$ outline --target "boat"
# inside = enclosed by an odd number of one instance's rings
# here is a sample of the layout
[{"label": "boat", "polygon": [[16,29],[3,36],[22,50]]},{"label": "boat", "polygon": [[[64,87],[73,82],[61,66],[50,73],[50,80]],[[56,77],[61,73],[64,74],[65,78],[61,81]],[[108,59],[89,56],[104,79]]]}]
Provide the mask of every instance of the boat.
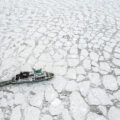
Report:
[{"label": "boat", "polygon": [[16,84],[29,83],[39,82],[48,80],[53,78],[54,76],[54,74],[49,72],[43,71],[41,70],[43,69],[37,69],[39,70],[33,69],[33,71],[29,72],[28,71],[22,72],[21,72],[11,79],[11,80],[0,82],[0,87],[12,84]]}]

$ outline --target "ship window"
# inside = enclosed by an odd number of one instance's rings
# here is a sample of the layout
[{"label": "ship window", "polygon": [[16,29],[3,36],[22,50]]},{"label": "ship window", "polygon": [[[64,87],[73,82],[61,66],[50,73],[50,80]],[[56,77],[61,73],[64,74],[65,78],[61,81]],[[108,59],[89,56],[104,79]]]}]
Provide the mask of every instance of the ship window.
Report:
[{"label": "ship window", "polygon": [[23,76],[27,76],[27,74],[25,73],[23,73]]},{"label": "ship window", "polygon": [[16,75],[16,80],[19,80],[19,75]]}]

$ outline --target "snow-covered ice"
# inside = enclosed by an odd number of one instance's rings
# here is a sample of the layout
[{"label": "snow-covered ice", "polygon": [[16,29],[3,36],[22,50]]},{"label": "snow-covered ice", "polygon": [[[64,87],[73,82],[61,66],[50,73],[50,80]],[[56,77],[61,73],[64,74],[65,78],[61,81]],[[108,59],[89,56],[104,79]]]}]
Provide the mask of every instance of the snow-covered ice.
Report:
[{"label": "snow-covered ice", "polygon": [[115,77],[112,75],[107,75],[103,76],[103,84],[106,89],[113,90],[117,90],[118,88],[117,82]]},{"label": "snow-covered ice", "polygon": [[109,120],[119,120],[120,116],[120,109],[113,106],[114,107],[111,107],[108,113],[108,116]]},{"label": "snow-covered ice", "polygon": [[84,119],[86,115],[89,110],[89,107],[88,106],[82,97],[78,92],[73,92],[70,96],[70,109],[74,119],[77,120],[81,120],[79,119],[83,120],[84,120]]},{"label": "snow-covered ice", "polygon": [[1,0],[0,3],[0,81],[8,80],[21,71],[31,71],[33,67],[37,69],[42,68],[46,71],[55,73],[55,77],[49,81],[32,84],[10,85],[0,88],[0,120],[109,120],[120,120],[120,6],[120,0],[112,0],[108,1],[102,0],[36,0]]},{"label": "snow-covered ice", "polygon": [[92,88],[89,92],[88,97],[88,101],[90,105],[112,105],[112,102],[111,102],[109,97],[105,91],[105,90],[98,88]]}]

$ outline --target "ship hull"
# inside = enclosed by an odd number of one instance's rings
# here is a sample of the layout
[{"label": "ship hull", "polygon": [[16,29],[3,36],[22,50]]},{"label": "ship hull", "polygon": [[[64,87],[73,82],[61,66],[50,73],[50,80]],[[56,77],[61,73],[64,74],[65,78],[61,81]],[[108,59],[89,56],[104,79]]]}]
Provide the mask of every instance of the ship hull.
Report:
[{"label": "ship hull", "polygon": [[24,81],[16,82],[11,82],[11,84],[17,84],[30,83],[35,83],[40,82],[47,81],[53,78],[52,76],[51,78],[47,78],[39,80],[37,80],[29,81],[31,80],[27,81],[28,80]]},{"label": "ship hull", "polygon": [[13,77],[12,80],[1,82],[0,83],[0,87],[1,87],[12,84],[18,84],[29,83],[33,83],[38,82],[47,81],[53,78],[54,76],[54,74],[52,73],[47,72],[43,71],[45,72],[40,73],[42,72],[38,73],[34,73],[30,72],[32,73],[26,72],[22,72],[24,73],[20,72],[22,73],[16,75],[16,77]]}]

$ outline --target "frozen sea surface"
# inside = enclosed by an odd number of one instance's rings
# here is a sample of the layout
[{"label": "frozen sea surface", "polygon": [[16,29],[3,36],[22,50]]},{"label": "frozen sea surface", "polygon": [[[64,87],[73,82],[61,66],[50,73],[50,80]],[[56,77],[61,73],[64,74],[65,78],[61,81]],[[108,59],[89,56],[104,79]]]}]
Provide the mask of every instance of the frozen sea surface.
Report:
[{"label": "frozen sea surface", "polygon": [[1,0],[0,3],[0,81],[8,80],[13,76],[21,71],[31,70],[33,68],[42,68],[47,71],[55,73],[55,78],[50,81],[33,84],[26,84],[10,86],[10,85],[0,89],[0,120],[120,120],[120,0]]}]

